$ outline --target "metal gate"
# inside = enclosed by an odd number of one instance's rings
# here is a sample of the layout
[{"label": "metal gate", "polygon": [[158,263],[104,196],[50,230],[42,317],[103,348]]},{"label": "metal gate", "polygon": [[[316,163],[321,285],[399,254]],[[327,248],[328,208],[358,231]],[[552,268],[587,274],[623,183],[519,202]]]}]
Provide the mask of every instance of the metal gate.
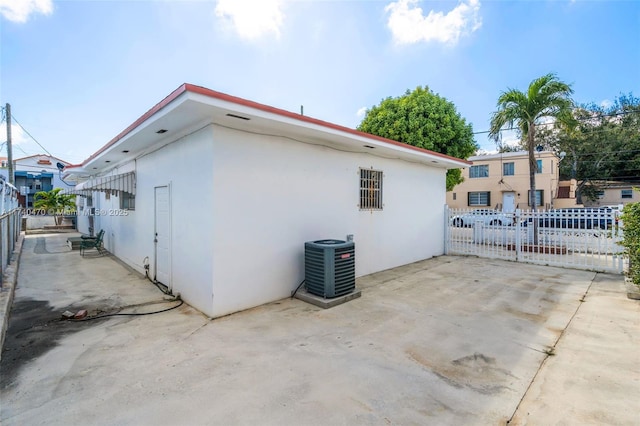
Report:
[{"label": "metal gate", "polygon": [[451,209],[445,206],[445,254],[471,255],[530,263],[606,272],[623,273],[625,266],[625,259],[621,242],[623,227],[617,211],[606,208],[585,208],[532,211],[519,210],[509,213],[488,209]]}]

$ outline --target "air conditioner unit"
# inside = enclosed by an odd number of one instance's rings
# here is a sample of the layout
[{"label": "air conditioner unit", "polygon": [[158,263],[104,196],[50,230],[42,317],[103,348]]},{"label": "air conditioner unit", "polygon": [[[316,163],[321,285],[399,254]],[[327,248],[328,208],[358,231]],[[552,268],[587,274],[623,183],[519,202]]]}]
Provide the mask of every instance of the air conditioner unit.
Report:
[{"label": "air conditioner unit", "polygon": [[327,239],[305,243],[305,288],[309,293],[326,298],[332,298],[349,294],[355,290],[355,243],[339,240]]}]

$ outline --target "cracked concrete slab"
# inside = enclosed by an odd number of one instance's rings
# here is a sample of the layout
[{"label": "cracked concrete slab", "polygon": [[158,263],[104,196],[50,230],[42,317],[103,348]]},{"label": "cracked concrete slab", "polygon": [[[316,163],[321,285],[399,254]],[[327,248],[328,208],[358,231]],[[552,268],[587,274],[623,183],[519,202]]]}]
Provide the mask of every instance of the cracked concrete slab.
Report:
[{"label": "cracked concrete slab", "polygon": [[[163,295],[145,279],[108,256],[85,259],[63,248],[67,237],[47,236],[42,240],[26,237],[14,307],[38,303],[24,318],[19,311],[12,316],[0,369],[2,373],[0,419],[3,425],[48,424],[304,424],[503,424],[511,418],[540,368],[568,324],[581,320],[582,301],[593,281],[625,302],[621,276],[600,282],[598,273],[464,257],[439,257],[357,279],[362,297],[325,310],[296,299],[286,299],[212,321],[186,305],[161,314],[135,317],[112,317],[84,323],[63,325],[55,319],[66,309],[87,308],[90,314],[161,300]],[[12,365],[11,360],[29,353],[43,336],[45,326],[55,328],[56,337],[45,349]],[[13,327],[20,322],[24,325],[28,316],[31,327]],[[611,389],[611,398],[625,398]],[[133,311],[151,308],[137,305]],[[563,357],[563,349],[553,359]]]},{"label": "cracked concrete slab", "polygon": [[598,274],[582,304],[555,348],[554,355],[547,359],[519,407],[510,425],[550,425],[565,424],[588,425],[640,425],[640,303],[624,297],[625,289],[620,277],[615,275]]}]

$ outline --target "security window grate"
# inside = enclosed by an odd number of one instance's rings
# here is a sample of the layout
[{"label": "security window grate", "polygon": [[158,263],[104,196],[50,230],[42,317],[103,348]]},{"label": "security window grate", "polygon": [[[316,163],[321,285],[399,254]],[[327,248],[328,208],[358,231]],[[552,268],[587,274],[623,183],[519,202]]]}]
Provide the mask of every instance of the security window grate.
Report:
[{"label": "security window grate", "polygon": [[[536,199],[536,206],[539,207],[543,206],[544,200],[544,190],[536,190],[536,195],[535,193]],[[528,206],[530,206],[530,190],[528,190],[527,203]]]},{"label": "security window grate", "polygon": [[121,192],[120,195],[120,209],[125,210],[135,210],[135,195],[130,193],[125,192]]},{"label": "security window grate", "polygon": [[382,195],[382,186],[383,175],[382,171],[371,170],[367,169],[360,169],[360,210],[383,210]]},{"label": "security window grate", "polygon": [[468,206],[490,206],[490,191],[481,191],[479,192],[468,192]]}]

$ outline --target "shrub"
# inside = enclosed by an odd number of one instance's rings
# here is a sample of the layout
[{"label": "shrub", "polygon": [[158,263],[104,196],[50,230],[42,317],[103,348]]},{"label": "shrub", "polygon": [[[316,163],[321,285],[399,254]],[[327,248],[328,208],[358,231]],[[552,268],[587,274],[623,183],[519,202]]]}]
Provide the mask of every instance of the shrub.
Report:
[{"label": "shrub", "polygon": [[640,202],[634,202],[626,205],[623,210],[621,218],[624,225],[624,236],[621,244],[626,248],[626,253],[629,257],[629,276],[634,284],[640,286]]}]

